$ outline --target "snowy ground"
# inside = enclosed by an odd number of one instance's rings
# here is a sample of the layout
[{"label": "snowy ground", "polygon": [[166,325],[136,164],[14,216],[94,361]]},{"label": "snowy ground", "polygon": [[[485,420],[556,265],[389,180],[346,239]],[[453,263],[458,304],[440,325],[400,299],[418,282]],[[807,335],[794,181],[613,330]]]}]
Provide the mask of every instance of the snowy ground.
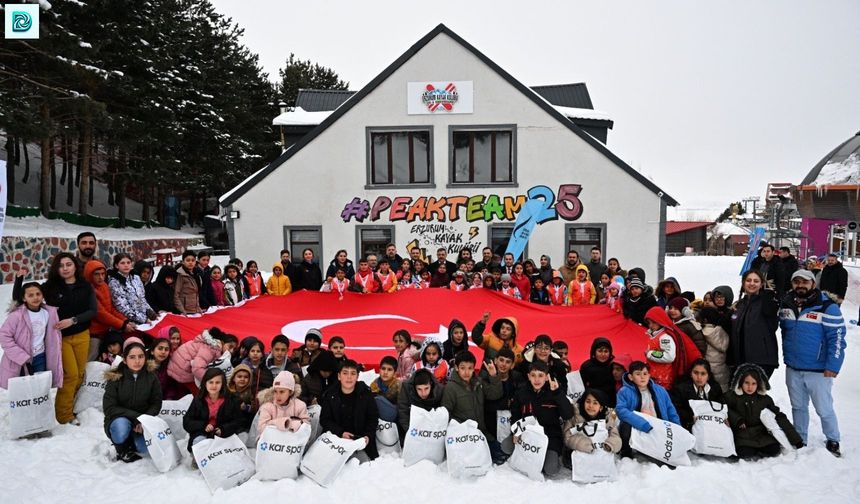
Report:
[{"label": "snowy ground", "polygon": [[59,219],[49,219],[41,217],[9,218],[5,221],[2,234],[6,236],[25,237],[43,237],[76,238],[79,233],[86,231],[94,232],[98,239],[115,241],[120,240],[173,239],[202,238],[198,228],[185,228],[181,230],[174,230],[166,227],[144,228],[105,228],[82,226],[69,223]]},{"label": "snowy ground", "polygon": [[[854,364],[860,343],[860,328],[853,326],[848,329],[847,360],[835,384],[836,409],[841,422],[843,458],[838,460],[825,451],[817,417],[813,413],[808,448],[767,461],[730,463],[693,457],[693,466],[672,470],[630,460],[619,461],[620,478],[617,482],[585,485],[571,483],[569,470],[544,484],[534,482],[504,466],[495,468],[489,475],[474,481],[455,481],[448,477],[444,467],[424,462],[405,469],[397,458],[388,455],[363,466],[351,461],[333,487],[325,490],[306,478],[269,482],[250,481],[236,489],[211,495],[199,473],[190,468],[187,458],[182,466],[167,474],[159,474],[146,460],[127,465],[110,461],[111,448],[103,432],[103,414],[90,410],[81,414],[81,427],[65,426],[55,428],[53,438],[31,441],[8,441],[6,391],[0,391],[0,482],[4,496],[15,496],[6,502],[117,502],[234,502],[249,498],[259,503],[287,499],[297,502],[313,502],[323,498],[327,502],[437,502],[456,496],[460,502],[507,502],[529,498],[537,502],[561,502],[572,497],[585,502],[639,502],[676,504],[686,502],[758,502],[777,499],[782,503],[856,503],[860,492],[860,451],[856,448],[860,439],[860,423],[854,421],[860,413],[860,372]],[[693,290],[699,295],[722,283],[737,289],[742,258],[706,257],[667,258],[667,275],[676,276],[685,290]],[[782,368],[774,374],[772,394],[779,406],[790,413]],[[856,318],[857,300],[851,295],[845,307],[846,318]],[[0,299],[8,299],[9,286],[0,286]],[[852,289],[857,289],[859,275],[852,269]]]}]

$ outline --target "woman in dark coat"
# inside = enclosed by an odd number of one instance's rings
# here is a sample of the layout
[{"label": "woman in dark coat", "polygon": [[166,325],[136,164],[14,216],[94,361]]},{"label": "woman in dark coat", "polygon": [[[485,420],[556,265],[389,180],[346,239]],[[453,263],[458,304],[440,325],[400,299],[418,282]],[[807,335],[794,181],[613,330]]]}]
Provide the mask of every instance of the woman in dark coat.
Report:
[{"label": "woman in dark coat", "polygon": [[133,462],[142,458],[138,453],[147,453],[148,450],[143,435],[143,429],[137,418],[141,415],[158,416],[162,405],[162,392],[160,383],[157,377],[147,369],[145,349],[141,340],[135,337],[130,337],[124,342],[123,360],[117,368],[108,370],[105,374],[106,384],[103,398],[104,426],[105,432],[115,446],[118,460],[125,462]]},{"label": "woman in dark coat", "polygon": [[322,273],[319,265],[315,259],[313,251],[309,248],[303,249],[303,259],[296,269],[296,276],[298,280],[297,285],[292,286],[294,291],[303,289],[313,291],[319,291],[323,283]]},{"label": "woman in dark coat", "polygon": [[729,347],[727,353],[727,362],[733,370],[742,363],[754,363],[761,367],[769,379],[778,364],[778,348],[776,334],[778,326],[778,311],[779,307],[774,291],[765,289],[763,275],[754,269],[744,273],[742,284],[743,295],[734,308],[732,319],[732,329]]},{"label": "woman in dark coat", "polygon": [[326,281],[328,281],[335,276],[335,274],[338,268],[343,268],[347,278],[352,279],[355,275],[355,269],[352,261],[347,258],[347,251],[343,249],[336,252],[334,259],[329,264],[326,274]]}]

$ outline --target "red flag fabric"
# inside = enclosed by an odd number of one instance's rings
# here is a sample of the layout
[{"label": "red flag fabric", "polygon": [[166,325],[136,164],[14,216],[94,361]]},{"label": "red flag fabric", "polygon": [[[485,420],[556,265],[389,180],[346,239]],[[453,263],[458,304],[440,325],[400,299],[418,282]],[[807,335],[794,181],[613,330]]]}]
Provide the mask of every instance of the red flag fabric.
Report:
[{"label": "red flag fabric", "polygon": [[[145,332],[155,336],[161,327],[178,326],[184,342],[190,340],[205,329],[215,326],[242,339],[254,335],[268,346],[272,338],[281,333],[291,340],[290,349],[302,344],[307,330],[313,327],[322,330],[324,346],[331,336],[342,336],[346,342],[348,356],[370,368],[376,368],[384,355],[395,355],[391,337],[397,329],[405,329],[418,339],[428,337],[444,341],[448,336],[447,327],[453,318],[464,322],[469,332],[486,310],[491,312],[488,330],[496,318],[514,316],[519,322],[517,341],[523,346],[540,334],[548,334],[552,339],[565,341],[569,346],[569,360],[575,370],[588,358],[592,340],[599,336],[608,338],[613,344],[613,352],[617,356],[627,352],[634,360],[644,358],[647,341],[645,329],[602,305],[570,307],[548,306],[517,300],[494,291],[479,289],[457,292],[446,289],[403,290],[392,294],[361,294],[346,292],[342,301],[333,293],[302,291],[283,297],[263,296],[245,302],[242,306],[225,308],[199,316],[168,315]],[[483,355],[479,348],[469,345],[478,358]]]}]

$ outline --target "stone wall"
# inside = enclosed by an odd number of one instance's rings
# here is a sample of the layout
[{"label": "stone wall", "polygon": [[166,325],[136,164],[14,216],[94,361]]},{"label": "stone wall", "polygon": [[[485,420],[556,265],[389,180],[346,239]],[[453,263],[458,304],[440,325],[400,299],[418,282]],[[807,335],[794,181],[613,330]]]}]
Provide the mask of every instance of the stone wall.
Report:
[{"label": "stone wall", "polygon": [[[19,266],[27,266],[31,273],[28,277],[38,279],[46,278],[50,264],[50,258],[60,252],[66,251],[75,252],[77,248],[75,238],[59,238],[55,237],[45,238],[3,236],[0,242],[0,251],[2,255],[0,262],[0,280],[4,283],[12,283]],[[98,240],[97,257],[109,266],[112,255],[122,252],[129,253],[135,260],[153,257],[152,251],[164,248],[172,248],[180,252],[190,246],[203,244],[203,237],[184,239],[152,239],[130,240]]]}]

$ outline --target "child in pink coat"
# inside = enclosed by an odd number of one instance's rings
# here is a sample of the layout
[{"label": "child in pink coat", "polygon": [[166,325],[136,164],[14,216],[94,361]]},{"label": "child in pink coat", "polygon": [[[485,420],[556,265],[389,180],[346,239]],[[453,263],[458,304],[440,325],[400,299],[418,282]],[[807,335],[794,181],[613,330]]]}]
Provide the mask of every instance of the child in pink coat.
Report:
[{"label": "child in pink coat", "polygon": [[192,340],[181,345],[171,356],[168,366],[168,375],[188,389],[190,393],[196,395],[198,388],[194,379],[201,380],[207,368],[215,361],[222,356],[225,351],[232,351],[238,343],[237,337],[226,333],[214,327],[204,331]]},{"label": "child in pink coat", "polygon": [[62,336],[56,326],[59,322],[57,308],[43,304],[43,293],[40,285],[34,281],[22,286],[20,298],[16,299],[17,305],[10,313],[0,329],[0,346],[4,350],[0,362],[0,388],[7,389],[9,379],[22,375],[22,370],[26,368],[29,374],[44,371],[52,371],[52,386],[59,388],[63,383],[62,352]]},{"label": "child in pink coat", "polygon": [[299,399],[300,389],[295,383],[294,375],[288,371],[281,371],[275,379],[272,388],[261,391],[258,396],[260,404],[258,426],[258,440],[268,426],[274,426],[280,430],[297,431],[304,424],[310,424],[310,418],[305,403]]}]

